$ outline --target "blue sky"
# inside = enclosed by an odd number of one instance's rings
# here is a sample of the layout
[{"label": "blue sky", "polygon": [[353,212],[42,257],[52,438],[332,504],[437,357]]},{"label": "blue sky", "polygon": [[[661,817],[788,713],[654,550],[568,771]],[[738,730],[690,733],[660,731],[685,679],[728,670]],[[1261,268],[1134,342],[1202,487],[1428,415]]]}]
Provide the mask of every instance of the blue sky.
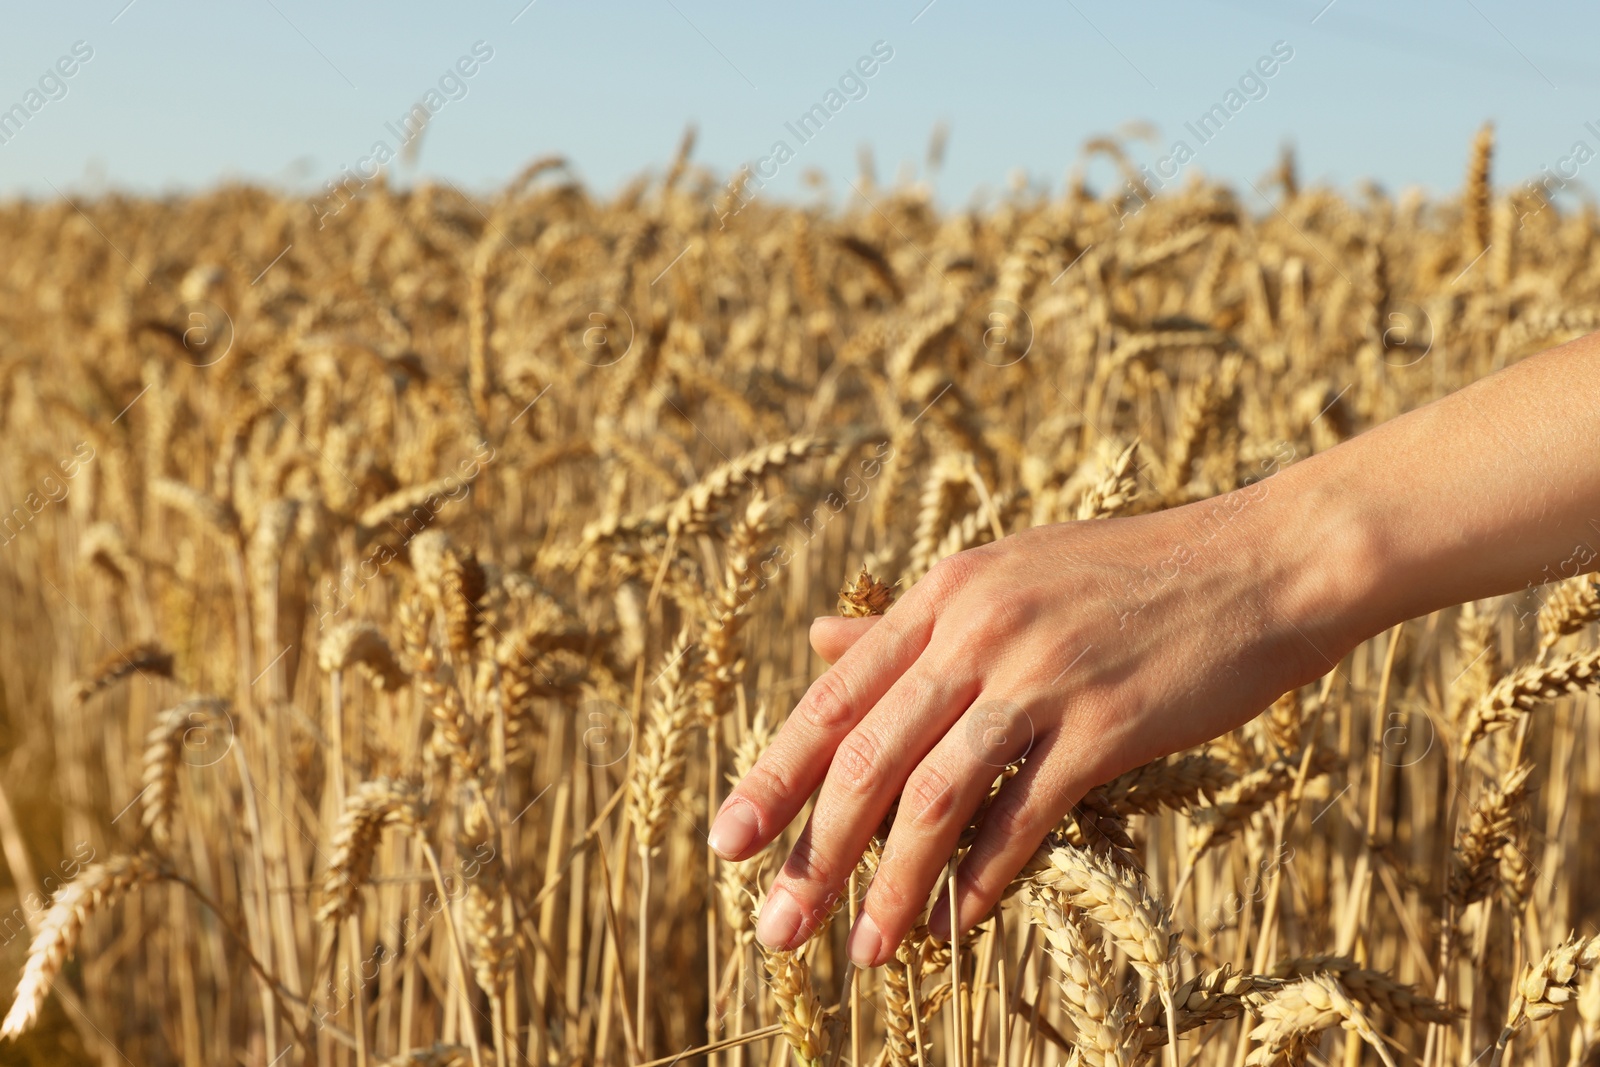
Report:
[{"label": "blue sky", "polygon": [[[77,0],[11,10],[0,45],[0,111],[22,102],[79,40],[94,52],[0,149],[0,196],[125,188],[163,193],[235,177],[308,192],[366,155],[425,93],[480,41],[494,51],[429,123],[415,165],[397,169],[398,181],[444,176],[468,189],[489,190],[535,156],[560,152],[591,187],[606,193],[639,172],[664,165],[687,122],[699,125],[697,160],[722,175],[786,142],[794,154],[766,187],[772,196],[810,196],[799,175],[820,169],[834,195],[848,194],[859,145],[872,146],[881,181],[922,165],[931,129],[942,121],[951,131],[938,195],[952,206],[995,195],[1015,172],[1057,190],[1085,140],[1139,119],[1156,127],[1156,143],[1135,143],[1135,156],[1153,164],[1181,137],[1195,152],[1188,166],[1235,181],[1258,178],[1274,164],[1281,143],[1296,145],[1303,179],[1347,186],[1368,176],[1395,190],[1414,183],[1439,192],[1458,188],[1472,132],[1487,118],[1499,128],[1498,185],[1522,181],[1567,155],[1580,138],[1600,148],[1600,73],[1584,53],[1600,35],[1600,6],[1519,5],[1508,0],[1334,0],[993,3],[953,0],[762,5],[700,0],[331,3],[303,0]],[[1204,146],[1183,126],[1220,101],[1279,41],[1294,53]],[[825,96],[879,41],[894,52],[815,136],[802,144],[786,126]]]}]

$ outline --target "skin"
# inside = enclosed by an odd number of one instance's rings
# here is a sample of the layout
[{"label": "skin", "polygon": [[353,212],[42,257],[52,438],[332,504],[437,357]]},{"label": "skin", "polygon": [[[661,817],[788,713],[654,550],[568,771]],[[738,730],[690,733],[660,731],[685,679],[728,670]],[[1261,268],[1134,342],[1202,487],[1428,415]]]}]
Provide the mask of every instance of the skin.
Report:
[{"label": "skin", "polygon": [[[810,817],[763,905],[756,936],[770,948],[797,948],[825,918],[873,834],[898,801],[883,857],[848,943],[851,960],[865,968],[886,962],[944,879],[949,856],[1003,766],[1025,756],[1022,771],[1002,786],[957,874],[957,926],[964,931],[983,919],[1048,832],[1089,788],[1158,757],[1203,743],[1251,719],[1282,693],[1328,674],[1358,643],[1406,619],[1464,601],[1508,593],[1593,570],[1600,541],[1600,342],[1595,335],[1541,354],[1309,459],[1285,449],[1263,467],[1263,480],[1212,500],[1142,516],[1034,528],[944,560],[879,619],[816,619],[812,646],[831,666],[806,692],[765,754],[730,794],[713,825],[708,844],[727,860],[745,859],[775,839],[816,795]],[[929,924],[935,936],[949,937],[949,910],[941,891]]]}]

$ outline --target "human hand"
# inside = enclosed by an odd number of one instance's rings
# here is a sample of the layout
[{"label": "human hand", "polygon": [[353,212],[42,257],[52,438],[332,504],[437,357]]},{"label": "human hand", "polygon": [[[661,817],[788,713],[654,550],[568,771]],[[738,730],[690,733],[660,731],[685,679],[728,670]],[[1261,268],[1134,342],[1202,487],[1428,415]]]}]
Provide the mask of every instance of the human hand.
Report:
[{"label": "human hand", "polygon": [[[917,921],[962,834],[1003,768],[1022,759],[1022,769],[999,790],[957,875],[957,928],[964,931],[988,913],[1042,840],[1089,788],[1155,758],[1202,743],[1250,719],[1285,691],[1323,674],[1365,634],[1350,633],[1335,608],[1355,590],[1331,550],[1282,536],[1287,502],[1268,503],[1270,480],[1215,500],[1140,517],[1071,523],[1029,530],[942,561],[882,618],[820,618],[812,627],[813,646],[833,666],[808,689],[765,754],[729,795],[712,827],[709,844],[727,860],[744,859],[777,838],[821,785],[811,816],[763,904],[756,936],[771,948],[795,948],[817,929],[897,797],[900,805],[848,946],[858,966],[881,965]],[[949,906],[941,896],[929,923],[936,936],[949,936]]]}]

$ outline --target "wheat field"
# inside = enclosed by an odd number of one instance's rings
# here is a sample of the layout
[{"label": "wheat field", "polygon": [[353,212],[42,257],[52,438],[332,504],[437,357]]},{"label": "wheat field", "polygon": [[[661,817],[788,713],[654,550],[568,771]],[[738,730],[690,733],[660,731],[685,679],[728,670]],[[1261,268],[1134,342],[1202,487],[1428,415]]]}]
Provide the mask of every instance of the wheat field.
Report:
[{"label": "wheat field", "polygon": [[709,817],[822,666],[805,639],[814,615],[878,613],[943,557],[1033,524],[1108,521],[1231,491],[1600,322],[1600,217],[1493,187],[1488,130],[1470,146],[1459,196],[1302,188],[1287,156],[1268,184],[1243,192],[1201,179],[1153,193],[1113,139],[1084,149],[1121,176],[1096,190],[1075,170],[1061,191],[1021,189],[981,209],[940,210],[922,180],[881,186],[865,166],[849,201],[810,208],[764,199],[692,163],[690,137],[670,166],[600,200],[548,158],[488,197],[443,184],[341,186],[336,211],[247,186],[161,199],[109,195],[0,205],[0,427],[0,846],[0,960],[10,981],[0,1062],[132,1064],[710,1064],[726,1067],[1037,1067],[1115,1064],[1600,1064],[1600,872],[1581,828],[1600,815],[1600,595],[1584,545],[1538,588],[1405,622],[1233,734],[1102,784],[1067,816],[995,914],[953,946],[915,935],[890,966],[862,973],[845,965],[849,912],[873,874],[869,852],[834,920],[797,953],[765,953],[751,915],[796,829],[759,859],[725,864],[705,846]]}]

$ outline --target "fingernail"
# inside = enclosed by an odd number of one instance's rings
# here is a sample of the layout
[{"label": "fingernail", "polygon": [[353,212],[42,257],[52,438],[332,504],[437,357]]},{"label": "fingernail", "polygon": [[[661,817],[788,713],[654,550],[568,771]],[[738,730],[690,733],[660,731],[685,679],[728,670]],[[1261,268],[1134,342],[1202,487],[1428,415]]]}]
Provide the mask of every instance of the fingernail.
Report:
[{"label": "fingernail", "polygon": [[708,836],[708,846],[724,859],[733,860],[739,859],[757,837],[758,829],[755,813],[751,805],[741,800],[735,800],[724,808],[715,819]]},{"label": "fingernail", "polygon": [[859,915],[854,929],[849,939],[848,953],[853,963],[859,968],[870,968],[878,965],[884,944],[884,939],[878,926],[869,913],[863,910]]},{"label": "fingernail", "polygon": [[785,950],[791,948],[802,923],[801,909],[792,895],[782,888],[777,888],[770,894],[762,907],[756,930],[757,939],[770,949]]}]

